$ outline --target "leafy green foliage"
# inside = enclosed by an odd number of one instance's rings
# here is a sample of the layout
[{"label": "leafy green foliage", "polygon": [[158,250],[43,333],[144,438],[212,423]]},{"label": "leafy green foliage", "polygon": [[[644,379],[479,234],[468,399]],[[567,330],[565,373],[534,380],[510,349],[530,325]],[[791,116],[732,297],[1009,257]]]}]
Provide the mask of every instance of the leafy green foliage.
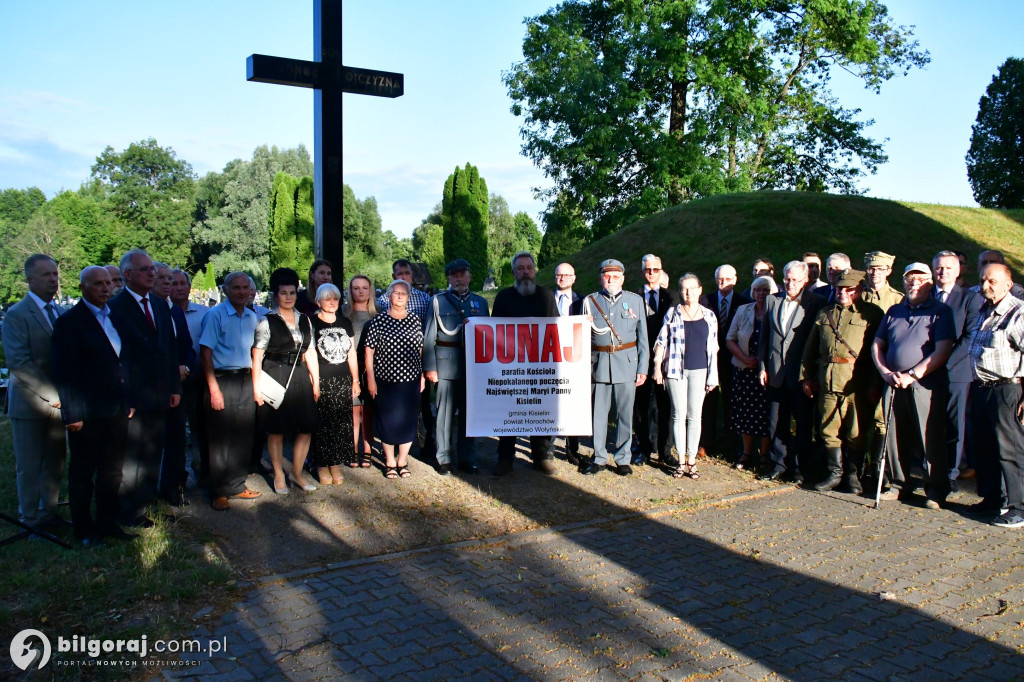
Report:
[{"label": "leafy green foliage", "polygon": [[153,137],[131,145],[121,153],[108,146],[98,158],[92,169],[93,176],[102,184],[114,213],[127,227],[120,235],[115,247],[120,253],[136,246],[146,249],[154,259],[170,263],[184,263],[189,255],[189,239],[196,194],[195,179],[190,164],[177,158],[172,148],[161,148]]},{"label": "leafy green foliage", "polygon": [[591,239],[590,229],[586,226],[581,212],[568,194],[561,194],[549,206],[544,216],[545,230],[537,257],[539,266],[556,265],[581,250]]},{"label": "leafy green foliage", "polygon": [[391,264],[393,259],[382,232],[382,222],[378,211],[376,199],[372,197],[362,200],[357,199],[351,187],[346,184],[343,188],[343,218],[345,262],[344,267],[344,278],[346,282],[357,274],[367,275],[378,287],[385,286],[391,282],[392,271]]},{"label": "leafy green foliage", "polygon": [[290,268],[298,272],[305,272],[314,259],[313,180],[308,176],[300,180],[282,171],[275,176],[271,208],[270,245],[270,271],[282,267]]},{"label": "leafy green foliage", "polygon": [[414,229],[412,237],[412,261],[425,263],[436,286],[442,289],[446,282],[444,271],[446,263],[444,253],[442,220],[441,215],[441,206],[439,203],[430,215],[424,219],[418,227]]},{"label": "leafy green foliage", "polygon": [[719,193],[758,188],[798,188],[856,193],[856,181],[886,160],[881,145],[864,135],[871,122],[856,120],[859,111],[844,109],[829,92],[829,79],[834,69],[851,72],[873,90],[897,74],[928,63],[909,29],[894,25],[882,4],[873,0],[790,0],[768,3],[758,0],[610,0],[598,3],[570,0],[528,21],[522,60],[504,75],[516,116],[522,116],[523,152],[554,182],[548,196],[568,195],[599,238],[641,217],[683,201]]},{"label": "leafy green foliage", "polygon": [[968,177],[976,200],[982,207],[1024,208],[1024,59],[1009,58],[1000,67],[979,103],[979,112],[972,128],[971,145],[966,157]]},{"label": "leafy green foliage", "polygon": [[467,162],[464,168],[457,167],[445,182],[442,203],[443,243],[446,263],[460,257],[470,262],[472,278],[470,285],[471,290],[480,290],[488,274],[488,209],[489,200],[486,183],[479,175],[478,169]]}]

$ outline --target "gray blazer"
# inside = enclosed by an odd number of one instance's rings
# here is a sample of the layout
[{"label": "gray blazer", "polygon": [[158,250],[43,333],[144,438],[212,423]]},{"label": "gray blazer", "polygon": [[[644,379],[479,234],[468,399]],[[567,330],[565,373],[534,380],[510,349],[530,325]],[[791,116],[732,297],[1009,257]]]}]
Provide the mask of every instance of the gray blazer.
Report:
[{"label": "gray blazer", "polygon": [[471,293],[464,302],[443,292],[432,297],[427,311],[423,345],[423,363],[424,371],[437,371],[439,380],[463,380],[465,376],[465,350],[463,320],[469,317],[480,316],[489,317],[488,303],[483,297]]},{"label": "gray blazer", "polygon": [[778,388],[784,385],[798,389],[801,383],[799,378],[803,352],[810,331],[813,327],[818,310],[827,304],[826,300],[805,288],[802,293],[796,309],[787,327],[783,328],[782,313],[784,300],[786,296],[784,291],[768,296],[766,300],[766,309],[759,342],[759,351],[760,369],[767,372],[769,386]]},{"label": "gray blazer", "polygon": [[[583,314],[593,315],[592,340],[592,378],[595,383],[635,383],[637,374],[648,372],[650,357],[645,302],[638,294],[623,290],[613,303],[600,291],[585,297],[583,304]],[[627,345],[635,342],[635,346],[614,352],[596,350],[597,346]],[[619,338],[610,333],[605,318],[595,306],[595,301],[611,322]]]},{"label": "gray blazer", "polygon": [[[2,342],[11,378],[9,389],[8,410],[11,418],[32,419],[59,418],[59,410],[51,406],[60,400],[52,378],[51,327],[45,315],[28,295],[13,306],[4,317],[2,327]],[[54,304],[57,316],[64,312],[60,305]]]}]

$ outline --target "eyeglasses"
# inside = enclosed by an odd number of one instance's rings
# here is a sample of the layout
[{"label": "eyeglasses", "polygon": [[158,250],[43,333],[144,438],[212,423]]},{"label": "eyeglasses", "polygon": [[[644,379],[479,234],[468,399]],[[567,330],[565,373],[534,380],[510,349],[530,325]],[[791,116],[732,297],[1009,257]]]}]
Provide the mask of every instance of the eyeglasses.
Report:
[{"label": "eyeglasses", "polygon": [[661,272],[661,268],[644,268],[643,271],[645,273],[656,273]]},{"label": "eyeglasses", "polygon": [[571,273],[569,274],[556,274],[555,277],[558,278],[570,278],[575,277],[575,275]]}]

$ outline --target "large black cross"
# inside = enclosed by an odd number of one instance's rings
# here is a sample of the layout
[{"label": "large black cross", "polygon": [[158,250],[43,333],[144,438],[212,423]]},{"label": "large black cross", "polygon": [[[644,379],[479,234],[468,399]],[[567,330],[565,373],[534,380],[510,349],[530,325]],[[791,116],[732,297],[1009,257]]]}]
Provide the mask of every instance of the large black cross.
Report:
[{"label": "large black cross", "polygon": [[337,280],[341,281],[343,259],[342,94],[346,92],[392,98],[401,96],[404,91],[404,74],[342,66],[342,17],[341,0],[314,0],[314,61],[308,61],[254,54],[247,58],[247,80],[315,89],[314,192],[315,224],[314,240],[316,257],[331,260]]}]

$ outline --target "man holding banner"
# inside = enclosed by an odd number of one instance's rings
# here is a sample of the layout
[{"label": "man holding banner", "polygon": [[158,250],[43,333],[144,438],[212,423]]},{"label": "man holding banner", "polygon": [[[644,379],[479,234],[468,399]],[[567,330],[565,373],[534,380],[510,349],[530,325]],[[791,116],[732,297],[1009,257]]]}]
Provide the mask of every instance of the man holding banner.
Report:
[{"label": "man holding banner", "polygon": [[[559,313],[552,292],[547,288],[536,284],[536,264],[533,256],[529,252],[521,251],[513,256],[511,263],[515,285],[499,292],[496,296],[492,313],[494,317],[558,317]],[[531,457],[535,469],[549,475],[555,472],[551,450],[551,436],[530,435]],[[512,474],[515,457],[516,436],[499,436],[498,461],[494,474],[498,476]]]},{"label": "man holding banner", "polygon": [[615,472],[625,477],[633,473],[630,466],[633,410],[636,387],[644,384],[649,363],[649,348],[644,300],[638,294],[623,291],[624,267],[618,260],[610,259],[601,262],[600,273],[603,289],[586,297],[583,303],[583,314],[592,317],[592,360],[594,461],[581,470],[584,475],[595,475],[608,463],[607,438],[608,418],[612,397],[615,401],[617,422],[614,458]]}]

